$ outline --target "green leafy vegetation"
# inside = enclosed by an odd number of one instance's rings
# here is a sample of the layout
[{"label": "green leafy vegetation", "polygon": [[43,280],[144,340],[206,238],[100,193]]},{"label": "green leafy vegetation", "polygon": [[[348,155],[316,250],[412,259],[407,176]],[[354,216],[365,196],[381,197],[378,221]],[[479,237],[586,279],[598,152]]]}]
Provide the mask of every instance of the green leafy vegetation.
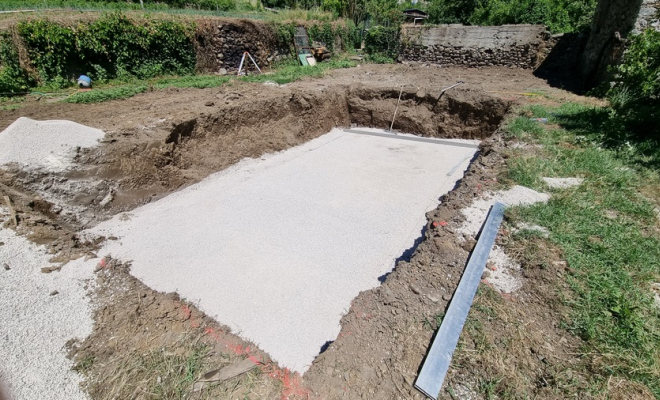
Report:
[{"label": "green leafy vegetation", "polygon": [[392,62],[398,56],[399,46],[399,29],[395,27],[376,26],[368,31],[365,37],[365,51],[372,56],[372,61],[379,62],[379,63]]},{"label": "green leafy vegetation", "polygon": [[[567,328],[584,340],[583,355],[590,357],[592,373],[603,383],[613,376],[644,384],[660,399],[660,308],[655,304],[651,284],[660,281],[660,226],[656,210],[660,203],[660,148],[655,138],[641,137],[628,129],[619,115],[606,108],[567,104],[552,110],[536,107],[525,110],[522,116],[512,121],[507,128],[509,136],[541,147],[515,150],[509,155],[504,179],[510,182],[548,191],[540,177],[583,177],[585,182],[575,188],[555,190],[548,203],[508,211],[508,219],[542,225],[550,230],[549,242],[560,248],[570,268],[568,279],[570,292],[563,295],[572,313],[565,323]],[[529,116],[549,118],[550,124],[543,126],[530,120]]]},{"label": "green leafy vegetation", "polygon": [[232,78],[226,76],[204,75],[199,75],[197,76],[174,77],[168,78],[162,78],[158,79],[153,83],[153,87],[156,88],[161,89],[173,87],[182,88],[198,88],[198,89],[222,86]]},{"label": "green leafy vegetation", "polygon": [[127,86],[114,88],[98,89],[87,91],[78,92],[64,99],[65,102],[74,103],[97,103],[112,100],[128,98],[140,93],[147,91],[147,86],[142,85],[140,86]]},{"label": "green leafy vegetation", "polygon": [[33,85],[33,82],[28,75],[25,69],[21,67],[16,46],[9,33],[0,34],[0,92],[8,94],[11,93],[25,92],[29,87]]},{"label": "green leafy vegetation", "polygon": [[[339,50],[348,51],[353,50],[359,43],[360,38],[358,29],[353,22],[349,20],[344,23],[338,23],[332,24],[328,22],[313,24],[307,29],[309,38],[309,40],[323,43],[331,51]],[[341,41],[342,49],[335,49],[335,43],[338,38]]]},{"label": "green leafy vegetation", "polygon": [[597,1],[593,0],[488,0],[431,0],[428,7],[429,17],[429,22],[438,24],[457,23],[476,25],[531,24],[544,24],[553,32],[574,32],[588,30]]},{"label": "green leafy vegetation", "polygon": [[73,26],[69,26],[43,19],[19,22],[17,30],[24,43],[33,66],[38,70],[38,78],[42,84],[53,84],[60,87],[65,87],[71,84],[74,78],[81,74],[89,75],[94,81],[104,82],[112,78],[134,76],[142,79],[167,74],[188,75],[194,72],[196,57],[192,43],[193,25],[181,22],[168,20],[148,19],[142,22],[137,22],[120,13],[110,13],[88,24],[80,22]]},{"label": "green leafy vegetation", "polygon": [[628,128],[634,130],[638,135],[660,137],[660,32],[650,29],[641,34],[633,37],[623,57],[622,63],[613,69],[615,84],[607,91],[607,96],[617,117],[620,117]]},{"label": "green leafy vegetation", "polygon": [[[0,3],[0,10],[29,9],[53,9],[62,8],[78,10],[100,10],[104,11],[135,10],[141,10],[143,9],[139,1],[132,2],[128,2],[113,0],[94,0],[90,1],[84,0],[2,0]],[[235,0],[161,0],[157,1],[151,0],[143,0],[144,10],[150,10],[165,11],[179,9],[190,9],[220,11],[226,11],[236,9],[237,5]]]}]

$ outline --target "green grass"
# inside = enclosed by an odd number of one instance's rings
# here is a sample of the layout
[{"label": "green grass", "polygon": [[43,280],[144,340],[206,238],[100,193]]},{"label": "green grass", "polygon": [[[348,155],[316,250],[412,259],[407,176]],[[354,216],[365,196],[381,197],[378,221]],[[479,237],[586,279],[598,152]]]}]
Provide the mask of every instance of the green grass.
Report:
[{"label": "green grass", "polygon": [[163,89],[172,87],[181,88],[208,88],[221,86],[231,79],[229,76],[201,75],[196,76],[160,78],[153,82],[153,88]]},{"label": "green grass", "polygon": [[[566,299],[573,313],[566,327],[585,341],[584,353],[593,356],[592,368],[604,382],[612,375],[645,384],[660,400],[660,310],[654,305],[650,284],[660,281],[660,236],[659,223],[654,209],[660,202],[659,148],[654,140],[638,139],[627,132],[607,109],[568,104],[554,110],[537,107],[527,109],[507,126],[508,135],[540,147],[514,150],[507,160],[508,168],[504,178],[511,182],[554,193],[549,202],[525,208],[514,208],[508,212],[509,218],[546,226],[551,232],[549,240],[561,249],[572,272],[568,282],[572,292]],[[576,188],[554,190],[545,187],[540,177],[584,177],[584,183]],[[550,123],[559,124],[560,129],[547,129],[528,118],[532,117],[550,117]]]},{"label": "green grass", "polygon": [[322,77],[329,69],[348,68],[353,67],[357,64],[351,61],[343,59],[336,59],[317,64],[316,66],[302,66],[298,64],[297,60],[288,61],[277,66],[275,72],[271,74],[252,75],[240,77],[240,80],[247,82],[258,82],[273,81],[279,84],[284,84],[299,80],[305,77]]},{"label": "green grass", "polygon": [[175,77],[162,77],[149,80],[132,79],[128,80],[113,80],[95,87],[93,90],[75,93],[67,97],[62,101],[72,103],[95,103],[128,98],[151,89],[184,88],[208,88],[221,86],[235,79],[245,82],[260,82],[273,81],[279,84],[286,84],[307,77],[321,77],[330,69],[355,67],[356,63],[343,59],[338,59],[321,63],[314,67],[305,67],[297,64],[293,61],[288,61],[275,66],[274,71],[258,75],[250,75],[237,78],[229,76],[204,75]]},{"label": "green grass", "polygon": [[145,85],[140,85],[138,86],[126,86],[101,89],[95,89],[88,91],[78,92],[64,99],[63,102],[74,103],[97,103],[111,100],[124,99],[146,91],[148,87]]}]

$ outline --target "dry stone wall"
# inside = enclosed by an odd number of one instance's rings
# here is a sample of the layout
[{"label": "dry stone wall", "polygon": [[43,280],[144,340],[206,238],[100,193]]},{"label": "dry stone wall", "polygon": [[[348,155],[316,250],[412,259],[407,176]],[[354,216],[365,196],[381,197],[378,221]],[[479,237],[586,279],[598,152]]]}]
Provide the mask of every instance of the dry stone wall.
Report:
[{"label": "dry stone wall", "polygon": [[640,34],[643,30],[651,28],[660,31],[660,0],[643,0],[632,34]]},{"label": "dry stone wall", "polygon": [[260,21],[248,20],[215,20],[197,21],[196,41],[197,51],[197,72],[215,73],[225,73],[237,70],[244,52],[248,51],[260,67],[266,67],[276,61],[289,57],[291,53],[289,48],[278,43],[277,37],[272,27]]},{"label": "dry stone wall", "polygon": [[456,25],[427,26],[421,25],[403,25],[401,32],[401,44],[400,61],[424,62],[445,65],[460,65],[470,67],[495,66],[505,66],[523,68],[535,68],[549,51],[548,47],[550,36],[543,25],[509,25],[484,27]]}]

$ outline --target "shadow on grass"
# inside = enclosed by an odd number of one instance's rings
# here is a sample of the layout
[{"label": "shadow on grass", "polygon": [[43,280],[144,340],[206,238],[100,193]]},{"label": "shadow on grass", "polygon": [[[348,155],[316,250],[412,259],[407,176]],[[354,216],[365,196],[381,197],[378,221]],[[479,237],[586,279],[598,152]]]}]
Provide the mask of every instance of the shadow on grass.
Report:
[{"label": "shadow on grass", "polygon": [[558,109],[554,115],[554,121],[563,128],[574,133],[578,139],[589,141],[607,149],[616,151],[617,155],[626,159],[628,163],[641,167],[660,169],[660,115],[644,106],[640,106],[635,109],[615,112],[610,108],[580,106],[575,104],[567,104]]}]

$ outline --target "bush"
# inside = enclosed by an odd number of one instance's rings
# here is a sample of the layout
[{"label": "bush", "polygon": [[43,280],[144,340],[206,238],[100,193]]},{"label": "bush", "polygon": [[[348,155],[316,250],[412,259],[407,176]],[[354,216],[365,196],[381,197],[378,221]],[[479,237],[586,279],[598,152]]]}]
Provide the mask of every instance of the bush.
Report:
[{"label": "bush", "polygon": [[431,0],[429,7],[429,22],[436,23],[458,23],[478,25],[526,24],[544,24],[553,32],[569,32],[584,31],[588,28],[598,0],[457,0]]},{"label": "bush", "polygon": [[399,48],[399,31],[398,27],[392,27],[376,26],[368,30],[365,37],[365,51],[372,56],[377,55],[382,59],[397,59]]},{"label": "bush", "polygon": [[657,136],[660,132],[660,32],[650,29],[632,38],[620,64],[612,70],[614,74],[615,82],[607,94],[613,109],[617,114],[627,120],[636,131]]},{"label": "bush", "polygon": [[75,26],[66,26],[45,19],[20,22],[17,26],[18,31],[24,42],[33,66],[38,70],[39,80],[43,83],[64,87],[72,83],[71,79],[81,74],[87,74],[94,80],[102,81],[111,78],[129,76],[135,76],[142,79],[164,74],[188,75],[194,72],[196,58],[192,40],[193,25],[179,22],[163,20],[148,20],[143,23],[138,23],[119,13],[106,14],[90,24],[79,23]]},{"label": "bush", "polygon": [[308,35],[310,41],[315,41],[323,43],[330,51],[334,51],[335,33],[332,26],[329,22],[326,22],[322,24],[315,24],[311,26],[307,29]]},{"label": "bush", "polygon": [[[313,24],[307,28],[308,34],[310,41],[315,41],[323,43],[330,51],[339,50],[349,51],[354,49],[360,42],[359,30],[352,21],[346,21],[345,24],[336,23],[334,27],[330,22],[325,22],[321,24]],[[340,39],[342,49],[334,49],[334,46],[337,39]]]},{"label": "bush", "polygon": [[17,49],[11,37],[8,33],[3,33],[0,37],[0,92],[5,93],[12,93],[25,92],[33,83],[25,70],[21,67]]}]

